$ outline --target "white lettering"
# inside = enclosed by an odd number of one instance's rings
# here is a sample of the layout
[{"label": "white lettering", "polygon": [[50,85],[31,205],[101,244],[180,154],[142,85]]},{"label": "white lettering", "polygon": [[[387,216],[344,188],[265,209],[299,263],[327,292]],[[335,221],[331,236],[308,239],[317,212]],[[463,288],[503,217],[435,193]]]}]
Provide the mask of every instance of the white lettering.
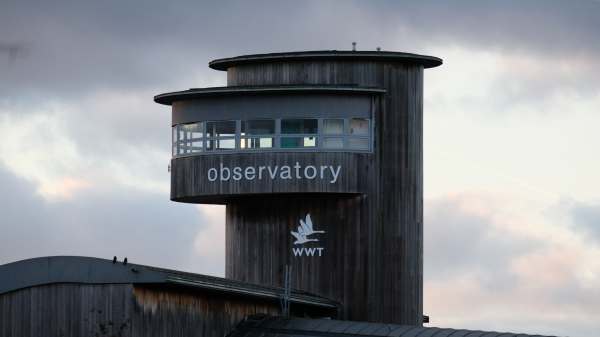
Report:
[{"label": "white lettering", "polygon": [[255,178],[255,168],[251,166],[247,167],[246,168],[244,171],[244,175],[247,181],[248,180],[254,180]]},{"label": "white lettering", "polygon": [[294,256],[302,256],[302,254],[304,250],[304,248],[292,248]]},{"label": "white lettering", "polygon": [[272,169],[271,171],[271,166],[266,167],[268,168],[269,173],[271,180],[274,180],[276,176],[278,170],[278,166],[275,166],[273,171]]},{"label": "white lettering", "polygon": [[284,165],[286,166],[282,166],[281,169],[280,178],[283,179],[292,179],[291,175],[291,171],[290,166]]},{"label": "white lettering", "polygon": [[241,167],[234,167],[232,171],[233,171],[233,179],[237,181],[241,180],[242,178],[241,169],[242,171]]},{"label": "white lettering", "polygon": [[341,168],[342,167],[338,165],[337,169],[335,172],[333,166],[329,166],[331,172],[333,176],[333,180],[330,181],[330,183],[335,183],[337,181]]},{"label": "white lettering", "polygon": [[324,247],[320,247],[308,248],[304,247],[300,248],[294,248],[293,246],[292,250],[295,257],[300,257],[305,256],[309,257],[310,256],[319,256],[319,257],[323,256]]},{"label": "white lettering", "polygon": [[301,164],[300,166],[299,162],[296,162],[296,164],[294,166],[296,173],[296,179],[301,179],[300,172]]},{"label": "white lettering", "polygon": [[327,166],[321,166],[320,169],[320,179],[324,179],[324,171],[329,167]]},{"label": "white lettering", "polygon": [[216,181],[218,177],[218,172],[216,168],[212,168],[208,170],[208,180],[212,182]]},{"label": "white lettering", "polygon": [[306,256],[314,256],[315,252],[316,252],[316,248],[304,248],[306,253]]},{"label": "white lettering", "polygon": [[[223,181],[227,181],[230,179],[231,173],[229,168],[223,166],[223,163],[220,163],[220,180]],[[225,178],[225,172],[227,172],[227,176]]]},{"label": "white lettering", "polygon": [[341,173],[342,169],[341,165],[319,165],[321,166],[309,165],[303,166],[298,161],[293,166],[287,165],[277,166],[247,166],[243,167],[237,166],[231,167],[227,167],[221,162],[218,167],[212,167],[207,170],[207,175],[208,181],[213,182],[219,180],[224,182],[232,180],[237,181],[245,180],[252,181],[256,179],[260,180],[269,178],[272,180],[280,179],[284,180],[301,179],[313,180],[316,179],[326,180],[331,184],[338,182],[341,177]]},{"label": "white lettering", "polygon": [[[314,179],[317,175],[317,170],[315,166],[309,165],[304,168],[304,174],[307,179]],[[312,170],[312,172],[313,173],[309,174],[308,170]]]}]

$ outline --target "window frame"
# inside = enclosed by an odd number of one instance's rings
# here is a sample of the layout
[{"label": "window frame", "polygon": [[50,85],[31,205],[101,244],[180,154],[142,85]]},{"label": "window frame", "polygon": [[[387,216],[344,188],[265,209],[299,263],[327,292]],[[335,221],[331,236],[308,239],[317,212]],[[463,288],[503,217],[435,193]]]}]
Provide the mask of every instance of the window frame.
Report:
[{"label": "window frame", "polygon": [[[172,126],[172,158],[176,158],[199,155],[206,155],[224,153],[245,153],[268,152],[340,152],[363,153],[372,153],[374,146],[374,122],[373,118],[358,117],[339,117],[317,118],[313,116],[295,116],[288,118],[255,118],[244,120],[208,120],[179,124]],[[185,139],[179,139],[179,132],[181,127],[192,124],[202,124],[202,136],[199,138],[202,143],[201,151],[178,154],[180,146],[188,147]],[[298,134],[281,134],[281,121],[287,119],[317,119],[317,133],[313,134],[300,133]],[[252,120],[273,120],[275,124],[275,134],[241,135],[242,122]],[[207,137],[207,124],[211,122],[235,122],[235,136],[220,136]],[[315,137],[315,146],[311,147],[281,147],[281,141],[285,138],[295,138],[298,137]],[[342,134],[324,134],[324,120],[339,119],[344,120],[343,130]],[[253,138],[272,138],[272,147],[252,148],[246,147],[242,148],[241,139],[248,140]],[[354,135],[350,134],[350,122],[355,118],[366,119],[368,123],[366,135]],[[229,140],[234,139],[234,147],[230,149],[223,149],[215,148],[211,150],[208,149],[208,142],[215,140]],[[351,139],[366,139],[368,144],[368,149],[353,149],[348,146]],[[342,139],[343,144],[341,148],[324,148],[324,142],[326,138],[335,138]]]}]

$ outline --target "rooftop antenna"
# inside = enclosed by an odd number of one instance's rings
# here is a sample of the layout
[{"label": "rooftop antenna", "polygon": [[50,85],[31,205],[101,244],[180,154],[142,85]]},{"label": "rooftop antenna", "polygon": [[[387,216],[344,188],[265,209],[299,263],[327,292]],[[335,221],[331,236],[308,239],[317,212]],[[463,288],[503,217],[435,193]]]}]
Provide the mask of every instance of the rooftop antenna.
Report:
[{"label": "rooftop antenna", "polygon": [[356,42],[352,42],[352,51],[356,51],[356,45],[357,43]]},{"label": "rooftop antenna", "polygon": [[290,314],[290,309],[291,287],[291,279],[292,267],[286,264],[284,274],[284,292],[281,299],[281,308],[282,314],[285,318],[289,318]]},{"label": "rooftop antenna", "polygon": [[380,52],[378,51],[381,51],[381,47],[377,47],[376,50],[376,51]]}]

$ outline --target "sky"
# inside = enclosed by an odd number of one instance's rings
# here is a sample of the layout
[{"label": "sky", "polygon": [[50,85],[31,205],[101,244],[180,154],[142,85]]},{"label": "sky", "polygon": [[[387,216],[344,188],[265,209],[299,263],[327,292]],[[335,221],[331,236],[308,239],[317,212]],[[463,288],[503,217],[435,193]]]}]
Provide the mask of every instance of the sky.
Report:
[{"label": "sky", "polygon": [[419,53],[443,58],[443,66],[425,71],[424,114],[425,253],[424,264],[424,309],[434,326],[592,337],[600,331],[600,69],[600,2],[583,0],[495,1],[272,1],[55,1],[1,0],[0,9],[0,264],[46,255],[127,256],[131,262],[224,276],[224,207],[181,204],[169,201],[170,108],[152,102],[155,94],[191,88],[226,85],[226,74],[206,67],[212,59],[255,53],[329,49],[349,50],[354,40],[358,50],[383,50]]}]

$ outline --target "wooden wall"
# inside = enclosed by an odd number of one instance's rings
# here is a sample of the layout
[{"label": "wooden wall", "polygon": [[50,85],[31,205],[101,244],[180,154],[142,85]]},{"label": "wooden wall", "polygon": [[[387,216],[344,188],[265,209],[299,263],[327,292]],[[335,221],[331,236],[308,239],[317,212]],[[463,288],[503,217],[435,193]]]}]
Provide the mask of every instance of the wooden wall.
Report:
[{"label": "wooden wall", "polygon": [[27,288],[7,293],[0,294],[0,337],[194,337],[223,337],[232,330],[246,315],[259,314],[279,315],[279,301],[251,298],[229,297],[223,293],[187,290],[183,288],[169,288],[165,286],[118,284],[92,285],[88,284],[52,284]]},{"label": "wooden wall", "polygon": [[128,337],[132,336],[132,286],[125,284],[93,285],[71,284],[52,284],[41,286],[33,287],[7,293],[0,295],[0,337],[90,337],[109,336]]},{"label": "wooden wall", "polygon": [[[361,173],[366,172],[362,167],[372,160],[366,159],[373,154],[341,152],[269,152],[265,153],[239,154],[221,154],[194,156],[171,159],[171,200],[177,201],[206,202],[222,202],[223,197],[278,193],[348,193],[353,194],[366,192],[368,185]],[[221,164],[230,169],[237,166],[243,169],[249,166],[258,170],[258,166],[293,166],[298,162],[303,168],[309,165],[315,166],[319,172],[321,166],[341,166],[340,172],[335,183],[331,183],[329,170],[325,170],[324,179],[284,179],[267,177],[269,171],[263,170],[263,178],[259,181],[258,176],[253,180],[242,179],[237,181],[231,178],[227,181],[208,181],[207,172],[211,167],[219,170]],[[292,169],[295,178],[295,173]]]},{"label": "wooden wall", "polygon": [[275,315],[279,314],[279,306],[277,302],[269,302],[259,299],[250,300],[231,297],[218,293],[176,290],[170,290],[163,287],[142,286],[136,285],[133,290],[134,298],[134,305],[132,319],[132,337],[222,337],[233,330],[234,326],[248,315],[260,313]]},{"label": "wooden wall", "polygon": [[[260,64],[242,64],[228,69],[228,85],[273,85],[332,84],[382,87],[388,91],[378,100],[374,118],[375,135],[374,154],[357,160],[357,177],[368,185],[362,196],[345,199],[337,196],[313,202],[312,196],[279,196],[275,198],[236,198],[227,204],[227,240],[226,277],[264,284],[283,285],[282,264],[289,254],[289,247],[292,239],[288,232],[297,222],[301,213],[309,211],[319,215],[328,226],[333,226],[332,236],[327,239],[327,251],[334,255],[322,261],[307,261],[297,266],[296,286],[343,302],[343,318],[348,319],[418,325],[422,325],[423,239],[423,168],[422,113],[423,67],[418,65],[386,62],[315,61],[275,62]],[[339,243],[343,238],[347,243]]]}]

